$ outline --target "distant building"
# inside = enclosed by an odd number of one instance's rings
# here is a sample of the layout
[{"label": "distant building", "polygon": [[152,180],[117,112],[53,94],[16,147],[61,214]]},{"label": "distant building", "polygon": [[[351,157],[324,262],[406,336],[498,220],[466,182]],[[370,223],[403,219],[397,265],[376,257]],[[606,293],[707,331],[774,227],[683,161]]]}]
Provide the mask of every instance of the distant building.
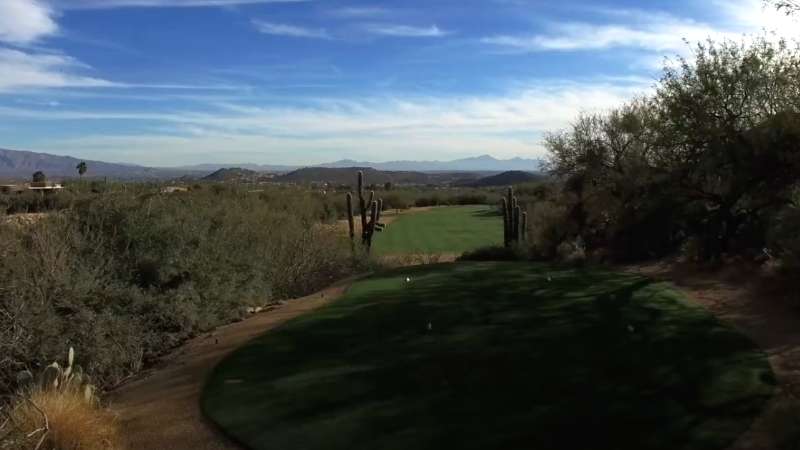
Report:
[{"label": "distant building", "polygon": [[178,192],[187,192],[190,190],[186,187],[176,186],[165,186],[167,187],[162,187],[160,191],[163,194],[170,194]]},{"label": "distant building", "polygon": [[33,191],[47,193],[51,192],[55,192],[63,189],[63,186],[59,183],[51,183],[46,181],[44,182],[32,182],[27,188],[28,190]]}]

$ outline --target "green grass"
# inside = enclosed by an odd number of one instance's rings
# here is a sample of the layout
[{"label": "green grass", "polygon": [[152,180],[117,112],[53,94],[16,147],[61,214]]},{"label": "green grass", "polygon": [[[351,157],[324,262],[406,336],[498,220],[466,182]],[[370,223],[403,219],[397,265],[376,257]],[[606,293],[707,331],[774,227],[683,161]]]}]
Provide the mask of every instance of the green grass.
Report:
[{"label": "green grass", "polygon": [[297,319],[241,348],[218,366],[207,383],[202,402],[205,413],[233,437],[251,449],[372,449],[527,449],[546,450],[593,449],[723,449],[748,426],[773,391],[774,379],[765,356],[747,339],[700,309],[688,304],[668,285],[629,275],[597,271],[554,269],[529,263],[460,263],[400,269],[355,283],[344,298],[323,309]]},{"label": "green grass", "polygon": [[502,244],[503,235],[502,216],[496,213],[494,208],[487,206],[459,206],[455,207],[438,207],[427,211],[411,213],[402,216],[388,226],[385,232],[376,234],[373,250],[379,255],[406,254],[424,254],[461,253],[481,247]]}]

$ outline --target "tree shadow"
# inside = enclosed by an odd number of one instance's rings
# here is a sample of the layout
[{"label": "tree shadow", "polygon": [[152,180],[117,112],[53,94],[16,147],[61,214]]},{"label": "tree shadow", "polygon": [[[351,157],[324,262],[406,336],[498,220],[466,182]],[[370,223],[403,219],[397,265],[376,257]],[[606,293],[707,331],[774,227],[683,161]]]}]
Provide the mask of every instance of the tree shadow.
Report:
[{"label": "tree shadow", "polygon": [[[401,269],[373,277],[355,286],[346,298],[317,313],[296,320],[241,349],[215,371],[203,403],[214,419],[253,448],[304,448],[613,449],[723,448],[744,428],[772,391],[769,366],[751,342],[702,311],[679,301],[664,284],[633,275],[578,269],[553,269],[538,264],[472,263]],[[245,380],[233,386],[224,382],[230,379]]]}]

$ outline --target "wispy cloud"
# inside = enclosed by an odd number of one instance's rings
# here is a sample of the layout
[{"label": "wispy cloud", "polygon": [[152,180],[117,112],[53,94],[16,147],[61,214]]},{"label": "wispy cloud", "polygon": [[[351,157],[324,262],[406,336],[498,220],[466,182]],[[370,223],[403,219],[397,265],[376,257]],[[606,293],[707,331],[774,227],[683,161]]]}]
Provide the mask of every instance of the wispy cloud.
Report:
[{"label": "wispy cloud", "polygon": [[716,23],[703,22],[662,12],[625,9],[600,10],[600,18],[607,20],[602,23],[572,22],[551,22],[543,31],[531,34],[502,34],[482,38],[480,42],[513,52],[588,51],[621,48],[644,50],[662,55],[666,54],[685,53],[687,48],[686,42],[693,43],[705,40],[741,39],[746,36],[765,31],[775,31],[778,35],[788,37],[800,37],[800,27],[790,18],[763,4],[760,0],[736,0],[730,1],[714,0],[710,3],[715,13]]},{"label": "wispy cloud", "polygon": [[114,83],[98,78],[78,74],[77,71],[86,69],[86,66],[71,57],[59,54],[35,53],[27,53],[19,50],[0,48],[0,92],[23,88],[49,88],[72,87],[112,87]]},{"label": "wispy cloud", "polygon": [[328,14],[336,17],[355,18],[375,17],[389,14],[389,10],[383,7],[361,6],[352,6],[350,7],[342,7],[328,11]]},{"label": "wispy cloud", "polygon": [[[356,100],[345,98],[320,98],[300,106],[279,106],[255,107],[245,104],[218,103],[212,110],[190,110],[174,112],[84,111],[53,109],[0,108],[0,116],[47,121],[124,121],[128,127],[136,123],[145,127],[141,133],[86,136],[78,139],[42,140],[31,145],[42,150],[99,152],[88,156],[102,158],[101,152],[111,151],[115,156],[146,164],[167,164],[170,157],[175,164],[191,162],[198,154],[184,155],[182,148],[190,148],[217,160],[229,159],[234,155],[255,161],[311,162],[336,157],[366,157],[390,159],[399,154],[423,154],[438,158],[490,151],[499,156],[536,156],[542,153],[540,140],[542,132],[567,126],[578,111],[604,110],[650,88],[637,80],[612,82],[603,81],[579,83],[544,81],[533,81],[504,94],[481,96],[374,97]],[[369,155],[363,153],[363,148],[369,148]]]},{"label": "wispy cloud", "polygon": [[172,8],[187,7],[214,7],[231,6],[253,4],[278,3],[290,3],[310,1],[312,0],[54,0],[54,2],[59,8],[66,9],[109,9],[127,7],[168,7]]},{"label": "wispy cloud", "polygon": [[378,35],[398,37],[442,37],[453,33],[452,32],[443,30],[436,25],[432,25],[427,27],[423,27],[395,24],[367,24],[363,28],[370,33]]},{"label": "wispy cloud", "polygon": [[611,24],[599,25],[579,22],[550,24],[547,32],[530,35],[499,35],[483,38],[481,42],[488,44],[522,52],[595,50],[615,48],[628,48],[658,51],[678,51],[686,46],[685,40],[693,42],[708,38],[721,37],[725,33],[709,25],[686,19],[663,15],[658,15],[637,24]]},{"label": "wispy cloud", "polygon": [[253,19],[252,23],[260,33],[272,35],[305,38],[327,39],[331,39],[331,37],[325,29],[319,29],[304,27],[293,25],[269,22],[258,19]]},{"label": "wispy cloud", "polygon": [[38,0],[1,0],[0,5],[0,42],[16,44],[27,44],[35,41],[45,36],[52,35],[58,31],[58,26],[53,19],[53,11],[44,3]]}]

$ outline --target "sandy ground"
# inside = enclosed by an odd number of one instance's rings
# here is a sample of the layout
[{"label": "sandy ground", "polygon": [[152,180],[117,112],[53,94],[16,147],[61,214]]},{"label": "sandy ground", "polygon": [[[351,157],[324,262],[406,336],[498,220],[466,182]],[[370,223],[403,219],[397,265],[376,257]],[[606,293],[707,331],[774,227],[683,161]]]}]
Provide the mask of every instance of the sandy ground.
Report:
[{"label": "sandy ground", "polygon": [[623,268],[654,278],[672,282],[691,299],[754,340],[767,354],[778,381],[776,394],[763,413],[733,446],[730,450],[778,450],[786,440],[787,429],[800,433],[800,341],[800,298],[776,278],[761,274],[761,268],[750,266],[742,266],[713,271],[704,270],[671,262],[662,262]]},{"label": "sandy ground", "polygon": [[228,354],[248,341],[280,325],[288,320],[324,305],[343,294],[351,282],[343,282],[313,295],[288,301],[272,309],[253,316],[243,321],[219,328],[210,334],[194,339],[166,358],[161,365],[138,379],[121,387],[111,394],[111,409],[119,415],[126,448],[130,450],[218,450],[239,448],[222,435],[202,414],[199,403],[203,383],[213,367]]}]

